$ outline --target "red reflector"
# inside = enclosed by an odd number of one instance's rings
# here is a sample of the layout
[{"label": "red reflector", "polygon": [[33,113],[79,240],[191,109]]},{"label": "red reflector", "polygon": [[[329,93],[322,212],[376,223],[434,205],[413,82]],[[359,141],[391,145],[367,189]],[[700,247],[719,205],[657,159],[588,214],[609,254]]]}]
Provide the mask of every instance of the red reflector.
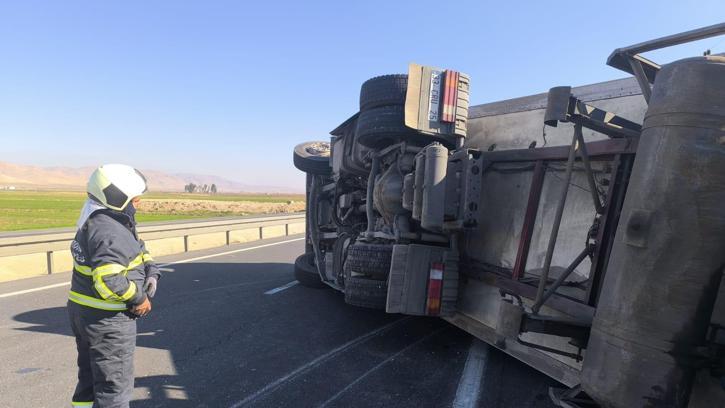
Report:
[{"label": "red reflector", "polygon": [[459,73],[456,71],[447,70],[445,74],[443,90],[443,111],[441,119],[441,122],[453,123],[455,120],[455,112],[457,104],[457,96],[459,77]]},{"label": "red reflector", "polygon": [[443,263],[431,263],[428,286],[428,293],[426,309],[426,315],[439,315],[441,307],[441,297],[444,267]]}]

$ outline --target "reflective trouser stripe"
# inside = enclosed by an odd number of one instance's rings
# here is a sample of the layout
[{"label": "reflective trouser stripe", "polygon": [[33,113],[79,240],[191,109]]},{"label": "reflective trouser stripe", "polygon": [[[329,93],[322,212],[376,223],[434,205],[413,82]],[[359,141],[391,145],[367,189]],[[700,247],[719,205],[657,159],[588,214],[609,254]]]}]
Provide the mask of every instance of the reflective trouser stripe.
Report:
[{"label": "reflective trouser stripe", "polygon": [[70,291],[69,296],[69,300],[75,303],[85,306],[98,309],[112,311],[120,311],[127,310],[127,305],[124,303],[108,301],[88,296],[72,291]]},{"label": "reflective trouser stripe", "polygon": [[71,406],[75,408],[76,407],[92,407],[93,405],[93,401],[87,402],[80,402],[72,401],[72,405]]}]

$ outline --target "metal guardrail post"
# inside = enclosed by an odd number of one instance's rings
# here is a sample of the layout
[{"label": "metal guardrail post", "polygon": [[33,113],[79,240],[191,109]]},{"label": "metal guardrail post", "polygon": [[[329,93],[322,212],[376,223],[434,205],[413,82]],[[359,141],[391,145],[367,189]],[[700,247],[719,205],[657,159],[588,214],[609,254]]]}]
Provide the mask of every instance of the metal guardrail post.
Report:
[{"label": "metal guardrail post", "polygon": [[54,270],[53,251],[48,251],[46,252],[47,270],[47,274],[52,274]]}]

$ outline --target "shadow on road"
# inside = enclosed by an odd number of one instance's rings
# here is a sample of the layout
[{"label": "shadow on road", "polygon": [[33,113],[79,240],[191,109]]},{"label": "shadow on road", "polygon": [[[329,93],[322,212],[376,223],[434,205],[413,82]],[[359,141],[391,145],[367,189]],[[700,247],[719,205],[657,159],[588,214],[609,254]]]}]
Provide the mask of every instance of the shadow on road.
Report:
[{"label": "shadow on road", "polygon": [[[136,400],[131,405],[138,408],[169,406],[179,407],[207,405],[202,394],[213,394],[214,377],[235,372],[237,379],[246,374],[239,370],[245,364],[237,359],[247,358],[243,347],[230,354],[230,346],[251,335],[245,328],[258,328],[261,319],[278,309],[275,300],[264,294],[265,291],[292,281],[292,265],[284,263],[189,263],[169,266],[174,270],[161,279],[157,296],[153,300],[153,311],[149,316],[138,320],[137,347],[164,350],[168,353],[143,353],[159,359],[157,370],[154,361],[139,361],[140,353],[136,354],[136,388],[145,395],[145,399]],[[72,336],[65,306],[31,311],[14,316],[14,320],[31,325],[16,330]],[[143,376],[145,371],[164,371],[159,375]],[[325,293],[304,288],[313,296]],[[261,331],[255,335],[261,340],[268,335]],[[75,350],[66,356],[70,360],[75,361]]]},{"label": "shadow on road", "polygon": [[[438,319],[404,319],[400,316],[346,305],[341,295],[330,289],[311,289],[297,285],[271,296],[263,293],[294,280],[292,265],[285,263],[192,263],[177,265],[161,280],[151,315],[138,321],[137,347],[150,350],[137,350],[134,408],[169,407],[219,407],[230,406],[332,350],[383,326],[395,324],[393,329],[330,361],[329,365],[285,383],[278,391],[267,393],[257,406],[314,406],[365,374],[367,379],[357,387],[355,393],[345,393],[334,406],[425,406],[425,401],[443,404],[454,396],[471,337]],[[545,395],[548,386],[555,384],[528,367],[492,349],[482,399],[486,406],[550,407]],[[30,325],[16,330],[71,336],[66,308],[58,307],[18,314],[13,319]],[[418,346],[417,351],[393,359],[377,372],[366,372],[430,332],[444,328],[440,335]],[[68,360],[75,361],[75,350],[63,350]],[[421,401],[427,390],[436,391]]]}]

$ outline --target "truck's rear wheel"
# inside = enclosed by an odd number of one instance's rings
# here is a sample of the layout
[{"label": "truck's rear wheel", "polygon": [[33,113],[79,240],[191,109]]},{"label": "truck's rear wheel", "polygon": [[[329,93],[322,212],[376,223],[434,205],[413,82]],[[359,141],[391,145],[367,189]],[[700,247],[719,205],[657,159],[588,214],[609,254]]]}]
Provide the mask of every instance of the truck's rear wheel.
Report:
[{"label": "truck's rear wheel", "polygon": [[398,142],[405,139],[421,137],[418,132],[404,125],[404,106],[400,105],[390,105],[369,109],[361,112],[358,119],[357,128],[357,141],[364,146],[371,148],[382,148]]},{"label": "truck's rear wheel", "polygon": [[450,148],[454,146],[454,138],[449,136],[431,135],[422,133],[405,125],[404,105],[391,105],[374,108],[360,112],[358,119],[356,136],[359,144],[372,149],[381,149],[391,145],[402,141],[419,146],[424,146],[436,141],[441,143]]},{"label": "truck's rear wheel", "polygon": [[374,309],[385,309],[387,297],[387,281],[369,279],[358,277],[347,277],[345,284],[345,302],[350,305]]},{"label": "truck's rear wheel", "polygon": [[315,141],[302,143],[298,145],[294,148],[293,158],[293,162],[296,168],[304,172],[317,175],[327,175],[331,174],[330,159],[330,146],[329,142]]},{"label": "truck's rear wheel", "polygon": [[301,255],[295,260],[294,271],[295,279],[303,286],[314,288],[322,288],[326,286],[321,279],[314,263],[314,253],[306,253]]},{"label": "truck's rear wheel", "polygon": [[360,94],[360,110],[362,111],[382,106],[395,105],[403,105],[405,102],[408,80],[408,76],[404,74],[396,74],[392,75],[387,75],[371,78],[362,84]]},{"label": "truck's rear wheel", "polygon": [[344,265],[345,282],[344,289],[346,303],[356,306],[377,309],[385,309],[387,297],[387,278],[389,273],[392,255],[392,245],[387,245],[356,243],[348,247],[347,256]]},{"label": "truck's rear wheel", "polygon": [[393,246],[389,245],[371,244],[357,243],[352,245],[348,248],[347,257],[344,267],[346,276],[364,275],[369,278],[379,280],[387,280],[391,263]]}]

